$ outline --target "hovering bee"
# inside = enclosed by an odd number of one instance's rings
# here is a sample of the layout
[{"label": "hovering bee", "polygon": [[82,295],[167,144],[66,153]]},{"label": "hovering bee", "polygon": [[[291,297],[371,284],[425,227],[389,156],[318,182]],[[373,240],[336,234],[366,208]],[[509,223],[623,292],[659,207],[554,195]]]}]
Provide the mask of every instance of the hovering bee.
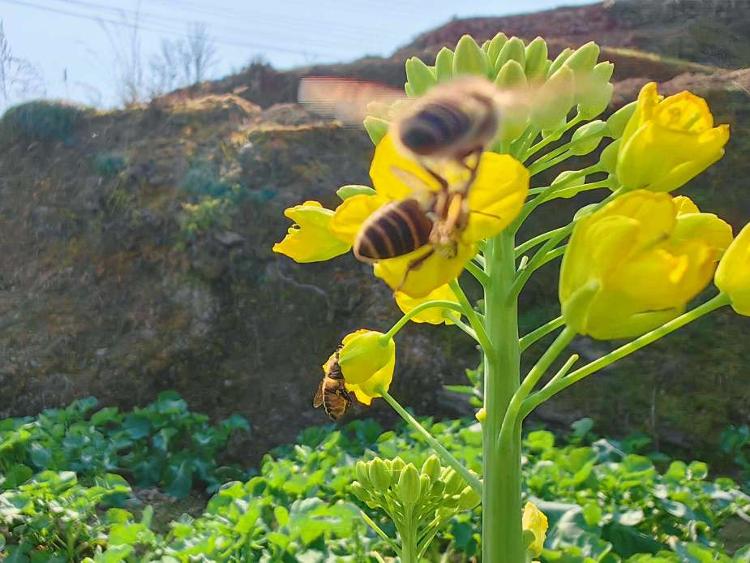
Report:
[{"label": "hovering bee", "polygon": [[[396,113],[390,125],[390,131],[401,151],[414,157],[438,184],[439,191],[430,191],[422,181],[401,170],[393,170],[415,188],[415,197],[387,204],[367,219],[360,229],[353,246],[355,256],[362,261],[371,262],[405,255],[429,244],[431,249],[408,266],[407,274],[436,252],[449,258],[456,255],[460,233],[467,227],[470,212],[467,202],[467,196],[476,176],[481,154],[494,140],[500,128],[502,106],[518,96],[517,92],[502,91],[484,77],[464,77],[435,86],[426,94]],[[304,79],[300,88],[300,101],[328,100],[328,105],[320,103],[316,106],[345,112],[333,115],[341,119],[344,114],[359,115],[350,106],[360,104],[363,98],[372,97],[378,102],[393,102],[403,97],[394,91],[378,85],[334,79]],[[447,161],[455,163],[467,169],[467,179],[457,186],[451,186],[447,180],[433,169],[434,164]],[[348,101],[334,102],[348,92]]]},{"label": "hovering bee", "polygon": [[318,408],[322,406],[325,412],[333,421],[337,421],[347,412],[353,401],[352,395],[346,389],[343,375],[338,362],[338,350],[328,361],[324,367],[324,374],[313,400],[313,407]]}]

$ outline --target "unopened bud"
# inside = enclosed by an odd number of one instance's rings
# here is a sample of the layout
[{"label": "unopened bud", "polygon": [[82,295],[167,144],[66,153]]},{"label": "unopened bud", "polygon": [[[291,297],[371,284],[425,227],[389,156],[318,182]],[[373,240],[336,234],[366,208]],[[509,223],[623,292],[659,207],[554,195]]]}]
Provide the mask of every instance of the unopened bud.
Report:
[{"label": "unopened bud", "polygon": [[341,200],[345,200],[356,195],[375,195],[375,190],[369,186],[361,185],[346,185],[339,188],[336,192],[337,195]]},{"label": "unopened bud", "polygon": [[372,116],[369,116],[364,119],[363,124],[365,129],[373,144],[377,145],[387,132],[389,127],[389,122],[380,118]]},{"label": "unopened bud", "polygon": [[596,120],[585,124],[578,128],[572,136],[570,151],[573,155],[580,156],[588,154],[592,152],[597,148],[608,129],[607,125],[604,121]]},{"label": "unopened bud", "polygon": [[440,461],[436,455],[432,453],[425,461],[422,466],[421,473],[429,476],[432,480],[436,480],[440,477],[441,467]]},{"label": "unopened bud", "polygon": [[628,122],[636,110],[637,101],[633,101],[619,109],[615,112],[607,119],[607,123],[610,136],[615,139],[619,139],[622,135]]},{"label": "unopened bud", "polygon": [[526,86],[527,84],[526,76],[522,64],[514,60],[508,60],[499,70],[494,83],[499,87],[505,89],[520,89]]},{"label": "unopened bud", "polygon": [[372,500],[369,492],[364,488],[360,482],[355,481],[350,484],[350,490],[355,497],[364,502],[367,502]]},{"label": "unopened bud", "polygon": [[547,76],[551,76],[557,72],[563,65],[569,57],[573,54],[573,50],[569,48],[565,48],[552,62],[548,70]]},{"label": "unopened bud", "polygon": [[601,153],[599,163],[603,170],[613,174],[616,171],[619,148],[621,140],[618,138],[605,147]]},{"label": "unopened bud", "polygon": [[444,46],[437,54],[435,62],[435,71],[437,82],[444,82],[450,80],[453,75],[453,66],[454,52]]},{"label": "unopened bud", "polygon": [[583,45],[573,52],[564,64],[570,68],[575,72],[577,78],[580,76],[584,76],[593,70],[599,56],[600,50],[599,46],[592,41]]},{"label": "unopened bud", "polygon": [[486,419],[487,416],[486,409],[483,407],[476,412],[475,417],[478,422],[483,423]]},{"label": "unopened bud", "polygon": [[421,96],[430,88],[436,84],[437,80],[433,71],[420,59],[416,57],[410,57],[405,64],[405,68],[408,84],[410,84],[413,96]]},{"label": "unopened bud", "polygon": [[458,507],[463,510],[468,510],[473,508],[478,505],[481,500],[480,495],[470,486],[466,486],[460,494],[458,502]]},{"label": "unopened bud", "polygon": [[357,480],[364,486],[369,486],[370,482],[368,471],[368,466],[366,462],[359,460],[355,465],[355,475]]},{"label": "unopened bud", "polygon": [[525,47],[523,41],[517,37],[512,37],[504,44],[495,63],[495,67],[498,71],[509,61],[517,61],[521,66],[523,68],[525,64]]},{"label": "unopened bud", "polygon": [[588,79],[588,83],[578,96],[579,104],[578,108],[581,116],[587,119],[591,119],[599,115],[606,110],[611,100],[614,86],[609,82],[615,65],[608,62],[603,62],[596,65],[590,74]]},{"label": "unopened bud", "polygon": [[541,37],[537,37],[527,45],[525,49],[525,72],[527,80],[531,81],[540,80],[546,76],[546,67],[548,52],[547,44]]},{"label": "unopened bud", "polygon": [[402,471],[405,466],[405,462],[399,457],[395,457],[391,462],[391,470],[394,475],[398,475]]},{"label": "unopened bud", "polygon": [[490,41],[490,44],[487,52],[488,52],[489,63],[493,69],[497,67],[496,63],[499,56],[500,52],[505,44],[508,40],[507,36],[504,33],[500,32]]},{"label": "unopened bud", "polygon": [[458,494],[464,488],[465,484],[463,478],[457,473],[452,469],[450,473],[447,477],[446,482],[446,494],[453,495]]},{"label": "unopened bud", "polygon": [[401,472],[396,489],[400,499],[406,504],[412,504],[416,503],[420,496],[420,476],[413,464],[407,464]]},{"label": "unopened bud", "polygon": [[466,75],[474,75],[489,76],[489,62],[488,55],[481,49],[473,38],[469,35],[464,35],[460,39],[456,46],[453,61],[453,76]]},{"label": "unopened bud", "polygon": [[574,73],[570,68],[563,66],[542,85],[535,98],[531,113],[531,122],[541,130],[553,130],[563,123],[574,104]]},{"label": "unopened bud", "polygon": [[385,490],[391,485],[391,475],[389,469],[381,458],[376,458],[369,463],[369,471],[368,471],[370,480],[376,490]]}]

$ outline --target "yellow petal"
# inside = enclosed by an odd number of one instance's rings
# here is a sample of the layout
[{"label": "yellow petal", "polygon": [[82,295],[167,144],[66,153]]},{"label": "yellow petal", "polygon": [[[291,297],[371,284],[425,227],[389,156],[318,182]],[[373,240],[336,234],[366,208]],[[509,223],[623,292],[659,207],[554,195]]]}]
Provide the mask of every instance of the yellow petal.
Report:
[{"label": "yellow petal", "polygon": [[523,530],[527,530],[532,532],[534,536],[534,541],[528,547],[528,551],[534,556],[540,555],[543,549],[546,533],[548,526],[548,521],[545,515],[531,502],[527,502],[524,508],[522,519],[522,526]]},{"label": "yellow petal", "polygon": [[[395,292],[395,299],[398,306],[403,313],[408,313],[416,307],[428,301],[439,300],[445,300],[459,303],[452,289],[447,285],[443,285],[434,290],[424,297],[414,298],[401,291]],[[411,320],[416,323],[443,324],[455,324],[446,318],[445,314],[448,310],[437,308],[429,308],[412,317]]]},{"label": "yellow petal", "polygon": [[427,246],[401,257],[379,261],[375,266],[374,271],[376,276],[381,278],[395,291],[400,291],[412,297],[424,297],[437,288],[450,282],[458,277],[465,265],[476,253],[475,245],[457,244],[456,255],[452,257],[447,257],[431,247]]},{"label": "yellow petal", "polygon": [[282,241],[273,245],[273,251],[287,256],[300,263],[324,261],[345,253],[349,251],[351,245],[334,236],[329,227],[333,215],[333,211],[323,208],[320,203],[313,201],[307,201],[302,204],[286,209],[284,215],[296,223],[290,227],[286,236]]},{"label": "yellow petal", "polygon": [[370,170],[370,175],[377,194],[389,200],[399,200],[413,197],[421,192],[437,191],[439,186],[435,179],[421,166],[413,159],[403,154],[397,147],[391,134],[386,134],[376,147]]},{"label": "yellow petal", "polygon": [[468,199],[469,213],[469,221],[462,237],[467,242],[474,242],[495,236],[518,216],[528,194],[529,184],[529,172],[521,163],[509,155],[484,152],[481,157],[476,179],[469,189]]},{"label": "yellow petal", "polygon": [[375,211],[387,202],[386,198],[376,195],[355,195],[344,200],[337,208],[330,223],[330,231],[341,240],[352,246],[354,242],[363,222]]},{"label": "yellow petal", "polygon": [[377,398],[382,396],[381,391],[383,390],[387,392],[392,381],[395,367],[395,352],[388,360],[384,366],[377,370],[367,379],[359,384],[355,384],[345,383],[347,389],[355,394],[358,401],[369,406],[373,398]]},{"label": "yellow petal", "polygon": [[720,262],[715,277],[715,284],[721,291],[729,296],[733,309],[741,315],[750,316],[750,225],[746,225],[730,245]]},{"label": "yellow petal", "polygon": [[383,333],[370,330],[362,329],[349,334],[343,339],[341,348],[339,352],[339,364],[346,382],[357,385],[361,385],[371,377],[378,370],[385,366],[395,354],[395,344],[393,340],[383,341]]}]

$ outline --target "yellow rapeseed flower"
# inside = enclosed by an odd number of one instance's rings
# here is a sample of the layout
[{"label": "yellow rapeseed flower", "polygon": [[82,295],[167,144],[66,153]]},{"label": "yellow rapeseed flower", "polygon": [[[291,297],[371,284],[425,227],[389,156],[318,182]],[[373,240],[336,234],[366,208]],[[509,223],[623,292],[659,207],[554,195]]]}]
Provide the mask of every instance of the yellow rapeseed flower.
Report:
[{"label": "yellow rapeseed flower", "polygon": [[[477,176],[469,191],[467,202],[470,212],[467,226],[457,237],[456,254],[450,255],[428,244],[404,256],[378,261],[375,266],[375,275],[381,278],[393,288],[413,297],[423,297],[456,278],[476,252],[476,242],[496,235],[519,214],[528,192],[529,174],[522,164],[510,156],[486,152],[480,158]],[[367,217],[386,203],[411,198],[424,201],[440,188],[438,183],[419,163],[399,151],[388,133],[377,145],[370,171],[376,194],[355,196],[346,200],[337,209],[330,229],[342,239],[352,243]],[[466,179],[467,171],[453,162],[435,166],[439,174],[447,179],[451,186],[461,186]],[[431,254],[416,267],[410,266],[427,254]]]},{"label": "yellow rapeseed flower", "polygon": [[[419,298],[412,297],[403,292],[399,291],[395,292],[395,299],[398,306],[402,312],[407,313],[423,303],[434,300],[451,301],[458,304],[458,300],[452,289],[448,285],[444,285],[429,293],[427,296]],[[445,316],[446,309],[441,309],[436,307],[427,309],[417,314],[411,318],[411,321],[418,323],[425,323],[437,325],[442,324],[455,324]]]},{"label": "yellow rapeseed flower", "polygon": [[750,316],[750,224],[745,226],[729,247],[720,262],[715,275],[715,285],[730,298],[731,304],[735,311],[741,315]]},{"label": "yellow rapeseed flower", "polygon": [[344,337],[341,347],[338,351],[338,361],[348,390],[354,393],[360,403],[370,405],[372,398],[381,397],[380,391],[388,389],[392,380],[395,364],[395,343],[392,339],[384,340],[383,333],[364,329],[360,329]]},{"label": "yellow rapeseed flower", "polygon": [[659,192],[671,191],[683,185],[722,157],[724,153],[724,146],[729,138],[729,126],[725,124],[714,127],[713,117],[705,100],[689,92],[684,91],[663,99],[659,96],[656,83],[645,84],[640,92],[635,111],[624,130],[619,146],[616,169],[616,175],[621,185],[627,189],[646,189]]},{"label": "yellow rapeseed flower", "polygon": [[527,548],[530,555],[535,556],[539,556],[542,552],[546,536],[546,532],[548,527],[548,521],[546,516],[531,502],[527,502],[524,508],[522,519],[522,526],[523,530],[533,532],[534,540]]},{"label": "yellow rapeseed flower", "polygon": [[731,227],[713,214],[701,213],[692,201],[683,197],[673,198],[668,194],[637,190],[620,197],[577,223],[565,253],[560,276],[559,295],[566,323],[580,333],[604,340],[637,336],[659,326],[683,312],[688,301],[697,295],[710,281],[719,258],[732,239]]},{"label": "yellow rapeseed flower", "polygon": [[330,223],[334,216],[334,211],[324,208],[318,201],[307,201],[302,204],[287,208],[283,214],[294,222],[286,236],[281,242],[274,244],[273,251],[287,256],[300,263],[324,261],[348,252],[352,245],[336,236],[330,228]]}]

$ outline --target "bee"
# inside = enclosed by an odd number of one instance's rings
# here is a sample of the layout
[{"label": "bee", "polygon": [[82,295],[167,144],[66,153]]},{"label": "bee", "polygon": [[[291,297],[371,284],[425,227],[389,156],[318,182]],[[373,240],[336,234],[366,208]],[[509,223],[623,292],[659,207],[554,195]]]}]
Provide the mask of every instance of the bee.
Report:
[{"label": "bee", "polygon": [[[354,255],[361,261],[372,262],[406,255],[427,245],[432,247],[408,266],[406,276],[436,252],[450,259],[457,254],[459,236],[467,226],[470,212],[467,201],[469,191],[476,178],[481,154],[495,139],[500,128],[502,107],[519,97],[517,92],[502,91],[486,78],[464,77],[435,86],[425,95],[396,112],[390,126],[391,133],[401,152],[412,156],[439,185],[438,191],[432,191],[419,179],[402,170],[393,170],[415,189],[415,197],[387,204],[367,219],[360,229],[353,246]],[[306,79],[313,81],[300,89],[300,100],[325,99],[326,91],[333,98],[342,97],[338,90],[343,89],[350,93],[349,99],[355,101],[367,96],[374,96],[377,102],[393,102],[396,95],[380,87],[329,79]],[[447,180],[434,170],[434,164],[449,161],[466,169],[468,177],[457,186],[451,186]],[[354,102],[329,104],[328,108],[346,108],[349,113]]]},{"label": "bee", "polygon": [[338,362],[339,355],[337,350],[324,366],[324,376],[320,383],[313,399],[313,407],[318,408],[322,406],[326,414],[334,421],[339,420],[347,411],[353,403],[352,395],[346,390],[344,378]]}]

